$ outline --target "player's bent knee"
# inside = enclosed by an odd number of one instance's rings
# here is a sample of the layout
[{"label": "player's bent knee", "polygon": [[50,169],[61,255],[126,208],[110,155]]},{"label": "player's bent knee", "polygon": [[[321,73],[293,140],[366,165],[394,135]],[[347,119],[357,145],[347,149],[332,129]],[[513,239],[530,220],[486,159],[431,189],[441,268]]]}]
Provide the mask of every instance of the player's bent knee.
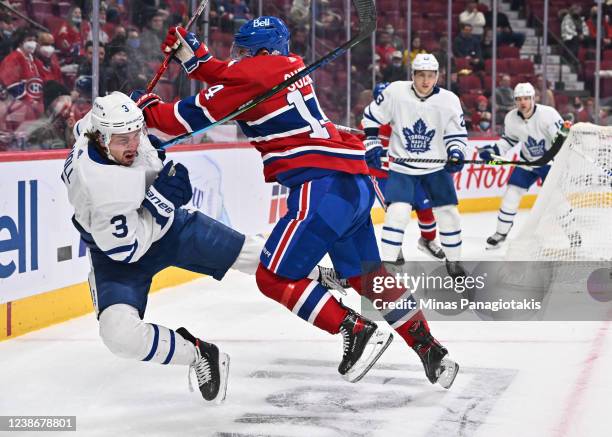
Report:
[{"label": "player's bent knee", "polygon": [[459,229],[461,224],[459,211],[456,205],[444,205],[446,206],[437,207],[433,209],[436,218],[440,229]]},{"label": "player's bent knee", "polygon": [[502,201],[502,208],[513,212],[518,209],[522,197],[526,192],[527,190],[521,187],[514,185],[508,185],[507,189]]},{"label": "player's bent knee", "polygon": [[131,306],[123,304],[118,304],[110,306],[103,311],[99,318],[99,333],[102,340],[109,350],[114,354],[123,358],[138,359],[142,359],[146,352],[148,332],[150,326],[142,321],[139,316],[137,309]]},{"label": "player's bent knee", "polygon": [[412,209],[410,203],[396,202],[390,204],[387,209],[385,216],[385,225],[388,226],[399,229],[404,229],[407,225],[410,219],[411,209]]},{"label": "player's bent knee", "polygon": [[265,239],[258,235],[246,235],[244,243],[239,254],[231,268],[251,275],[255,274],[258,268],[259,264],[260,255],[265,244]]},{"label": "player's bent knee", "polygon": [[291,293],[294,287],[289,287],[296,282],[294,281],[277,275],[268,269],[260,263],[256,272],[256,282],[260,291],[266,296],[287,306],[288,297]]}]

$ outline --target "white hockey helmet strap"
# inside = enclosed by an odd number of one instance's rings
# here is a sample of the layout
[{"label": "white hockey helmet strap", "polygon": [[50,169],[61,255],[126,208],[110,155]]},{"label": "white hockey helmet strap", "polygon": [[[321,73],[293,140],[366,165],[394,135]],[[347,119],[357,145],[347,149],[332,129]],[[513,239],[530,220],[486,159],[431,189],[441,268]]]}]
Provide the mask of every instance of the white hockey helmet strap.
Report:
[{"label": "white hockey helmet strap", "polygon": [[96,98],[93,103],[91,113],[91,121],[93,129],[101,134],[103,145],[106,149],[110,158],[109,144],[113,134],[121,134],[133,132],[144,129],[145,125],[144,117],[142,112],[131,98],[121,92],[115,91],[108,95]]},{"label": "white hockey helmet strap", "polygon": [[515,86],[513,94],[513,96],[516,100],[517,97],[530,97],[533,101],[535,98],[535,89],[530,83],[526,82],[524,83],[519,83]]}]

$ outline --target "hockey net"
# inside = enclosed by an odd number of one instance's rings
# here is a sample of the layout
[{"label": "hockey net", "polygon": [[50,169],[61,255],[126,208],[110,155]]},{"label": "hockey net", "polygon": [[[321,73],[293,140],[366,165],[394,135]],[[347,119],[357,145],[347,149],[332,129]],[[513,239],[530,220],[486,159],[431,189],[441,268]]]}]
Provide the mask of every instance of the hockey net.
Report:
[{"label": "hockey net", "polygon": [[521,228],[515,239],[509,241],[506,260],[554,261],[600,261],[612,259],[612,127],[604,127],[586,123],[580,123],[573,126],[563,146],[555,158],[550,171],[527,220]]}]

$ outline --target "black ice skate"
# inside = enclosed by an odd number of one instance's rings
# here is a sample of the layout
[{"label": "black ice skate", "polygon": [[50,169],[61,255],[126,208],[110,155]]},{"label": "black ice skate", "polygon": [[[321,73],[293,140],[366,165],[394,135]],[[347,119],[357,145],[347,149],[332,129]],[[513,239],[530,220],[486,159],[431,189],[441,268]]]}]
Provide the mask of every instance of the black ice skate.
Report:
[{"label": "black ice skate", "polygon": [[418,241],[417,248],[435,260],[440,261],[445,260],[446,256],[442,248],[437,244],[435,240],[428,240],[422,237],[420,237]]},{"label": "black ice skate", "polygon": [[191,369],[193,368],[197,378],[200,391],[204,399],[208,401],[215,401],[216,405],[222,403],[226,396],[227,383],[229,374],[229,365],[230,359],[228,355],[219,351],[216,345],[208,343],[196,338],[192,335],[184,328],[180,328],[175,331],[188,341],[192,343],[196,346],[196,358],[193,364],[190,365],[189,374],[189,386],[191,391],[193,391],[191,380]]},{"label": "black ice skate", "polygon": [[379,330],[375,323],[366,319],[351,309],[347,307],[348,312],[340,327],[340,331],[343,336],[343,357],[338,369],[339,373],[350,382],[356,382],[363,378],[390,344],[393,338],[393,334]]},{"label": "black ice skate", "polygon": [[506,240],[507,234],[503,234],[496,232],[493,235],[488,238],[487,239],[487,245],[486,249],[488,250],[492,250],[500,248],[502,243]]},{"label": "black ice skate", "polygon": [[319,271],[319,275],[318,282],[324,287],[328,289],[333,289],[337,290],[346,296],[346,289],[351,287],[348,280],[339,277],[338,273],[332,268],[317,266]]},{"label": "black ice skate", "polygon": [[446,269],[448,273],[449,276],[453,278],[461,277],[465,277],[467,274],[461,262],[459,261],[452,261],[446,260]]},{"label": "black ice skate", "polygon": [[459,370],[459,365],[445,356],[449,353],[426,329],[422,321],[418,321],[408,330],[416,342],[413,346],[413,348],[420,358],[424,368],[427,377],[432,384],[439,383],[443,388],[447,389],[451,387]]}]

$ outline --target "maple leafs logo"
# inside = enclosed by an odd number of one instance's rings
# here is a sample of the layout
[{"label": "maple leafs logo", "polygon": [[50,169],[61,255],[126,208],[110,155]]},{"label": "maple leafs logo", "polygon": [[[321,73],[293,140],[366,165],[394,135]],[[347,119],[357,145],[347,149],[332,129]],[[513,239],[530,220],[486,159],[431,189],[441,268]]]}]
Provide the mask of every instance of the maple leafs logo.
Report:
[{"label": "maple leafs logo", "polygon": [[528,136],[526,147],[530,153],[534,157],[539,157],[545,154],[545,140],[538,141],[532,137]]},{"label": "maple leafs logo", "polygon": [[428,152],[431,148],[431,142],[435,134],[435,129],[428,130],[427,126],[423,120],[419,118],[415,123],[412,128],[402,128],[403,134],[406,140],[406,148],[409,152],[418,154]]}]

